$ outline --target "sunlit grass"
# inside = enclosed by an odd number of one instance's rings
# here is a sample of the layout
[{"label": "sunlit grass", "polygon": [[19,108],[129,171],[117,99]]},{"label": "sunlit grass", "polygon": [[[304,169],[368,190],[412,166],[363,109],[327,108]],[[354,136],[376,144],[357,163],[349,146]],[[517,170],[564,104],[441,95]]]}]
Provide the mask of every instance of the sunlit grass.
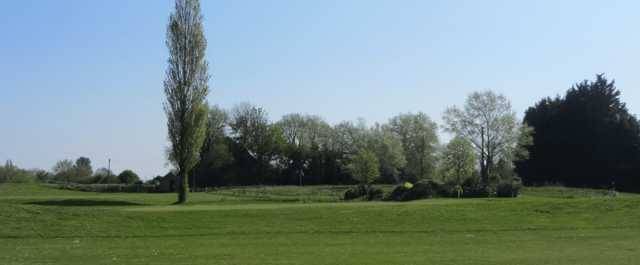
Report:
[{"label": "sunlit grass", "polygon": [[0,185],[0,264],[548,264],[638,264],[640,253],[640,197],[628,193],[611,198],[606,191],[559,188],[527,188],[520,199],[433,199],[405,203],[383,202],[345,202],[340,200],[341,193],[349,187],[239,187],[219,189],[205,193],[190,194],[190,204],[174,207],[175,194],[116,194],[75,192],[33,185]]}]

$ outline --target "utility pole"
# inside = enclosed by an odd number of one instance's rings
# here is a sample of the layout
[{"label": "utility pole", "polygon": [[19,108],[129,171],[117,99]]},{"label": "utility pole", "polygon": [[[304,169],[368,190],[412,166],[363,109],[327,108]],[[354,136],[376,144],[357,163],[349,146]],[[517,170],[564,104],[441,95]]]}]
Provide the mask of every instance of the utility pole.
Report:
[{"label": "utility pole", "polygon": [[109,178],[111,176],[111,172],[110,167],[111,163],[111,159],[109,157],[108,162],[108,172]]},{"label": "utility pole", "polygon": [[484,137],[485,129],[484,127],[481,127],[481,158],[480,162],[481,170],[481,178],[485,185],[487,184],[488,180],[488,179],[485,161],[485,141]]}]

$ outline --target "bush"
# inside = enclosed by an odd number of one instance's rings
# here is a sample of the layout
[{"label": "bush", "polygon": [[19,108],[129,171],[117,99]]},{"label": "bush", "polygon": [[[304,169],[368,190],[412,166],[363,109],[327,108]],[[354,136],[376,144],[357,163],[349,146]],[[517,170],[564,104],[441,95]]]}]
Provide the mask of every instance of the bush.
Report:
[{"label": "bush", "polygon": [[462,196],[464,198],[485,198],[490,197],[493,192],[492,188],[488,186],[481,185],[477,186],[462,187],[463,191]]},{"label": "bush", "polygon": [[133,184],[140,181],[140,179],[138,175],[134,172],[131,170],[123,170],[118,176],[119,182],[123,184]]},{"label": "bush", "polygon": [[499,197],[518,197],[522,186],[521,182],[519,178],[514,178],[514,180],[510,182],[501,183],[497,185],[496,192],[496,196]]},{"label": "bush", "polygon": [[436,190],[436,194],[440,197],[458,197],[458,190],[463,186],[459,185],[452,181],[448,182],[443,184],[436,184],[435,186]]},{"label": "bush", "polygon": [[344,195],[344,200],[352,200],[364,197],[364,196],[366,193],[363,189],[364,186],[363,185],[359,185],[354,188],[352,188],[346,191]]},{"label": "bush", "polygon": [[346,191],[344,195],[344,200],[348,200],[363,199],[370,201],[377,200],[382,200],[384,193],[381,189],[368,185],[359,185]]},{"label": "bush", "polygon": [[434,196],[435,192],[438,188],[438,184],[432,181],[428,181],[424,182],[419,182],[415,184],[411,185],[404,185],[406,184],[396,186],[393,190],[385,199],[391,201],[408,201],[422,199],[430,198]]},{"label": "bush", "polygon": [[382,189],[373,187],[369,187],[366,197],[367,200],[370,201],[378,200],[382,200],[384,196],[384,193]]},{"label": "bush", "polygon": [[484,198],[489,197],[492,193],[492,189],[480,182],[480,178],[469,178],[464,181],[462,185],[462,197],[467,198]]}]

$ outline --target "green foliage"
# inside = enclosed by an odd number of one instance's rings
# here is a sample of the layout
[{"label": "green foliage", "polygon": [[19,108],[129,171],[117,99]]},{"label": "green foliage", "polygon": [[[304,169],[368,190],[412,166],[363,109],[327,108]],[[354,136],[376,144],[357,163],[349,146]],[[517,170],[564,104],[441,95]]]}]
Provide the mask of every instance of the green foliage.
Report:
[{"label": "green foliage", "polygon": [[320,117],[311,115],[303,115],[294,113],[285,115],[275,125],[280,130],[284,144],[281,163],[285,170],[284,173],[296,179],[298,184],[301,185],[305,183],[304,176],[308,174],[313,175],[323,171],[323,166],[322,156],[327,155],[330,151],[330,145],[332,129],[330,125]]},{"label": "green foliage", "polygon": [[44,170],[35,170],[34,169],[33,174],[38,182],[46,183],[47,182],[52,181],[54,176],[50,173]]},{"label": "green foliage", "polygon": [[123,184],[133,184],[140,181],[140,179],[138,175],[134,172],[131,170],[127,170],[129,169],[122,171],[118,176],[119,182]]},{"label": "green foliage", "polygon": [[455,181],[456,185],[461,185],[465,179],[471,177],[475,168],[476,157],[472,146],[468,141],[461,137],[454,137],[447,145],[442,155],[442,173],[445,180]]},{"label": "green foliage", "polygon": [[385,200],[396,201],[407,201],[423,199],[432,198],[437,192],[438,184],[432,181],[422,181],[412,185],[407,185],[405,184],[396,186],[391,193],[386,196]]},{"label": "green foliage", "polygon": [[404,152],[401,139],[398,135],[394,134],[388,126],[375,125],[370,132],[368,147],[376,156],[379,162],[380,167],[379,170],[382,177],[387,178],[385,182],[388,183],[396,183],[400,181],[401,177],[401,170],[405,168],[407,161]]},{"label": "green foliage", "polygon": [[614,187],[620,190],[633,191],[640,191],[640,179],[638,175],[640,168],[640,123],[635,115],[630,113],[615,82],[607,79],[604,75],[597,75],[594,80],[585,80],[576,84],[561,97],[542,99],[526,111],[524,121],[535,128],[533,139],[535,143],[527,148],[530,154],[527,160],[516,163],[518,173],[528,185],[541,185],[547,183],[562,183],[566,185],[581,187]]},{"label": "green foliage", "polygon": [[517,121],[516,115],[512,108],[510,103],[506,97],[495,93],[491,91],[474,92],[467,99],[465,105],[462,109],[455,106],[449,108],[444,112],[445,130],[465,139],[471,143],[480,157],[481,174],[483,182],[488,183],[491,169],[496,161],[501,160],[512,161],[519,158],[526,157],[526,149],[523,149],[521,144],[526,143],[527,136],[521,134],[530,134],[531,130],[526,128],[526,124],[522,125]]},{"label": "green foliage", "polygon": [[496,190],[496,196],[499,197],[517,197],[520,195],[520,191],[522,187],[521,183],[518,179],[513,181],[507,182],[503,182],[498,184]]},{"label": "green foliage", "polygon": [[90,177],[93,173],[93,170],[91,165],[91,161],[89,158],[85,157],[81,157],[76,160],[75,164],[75,168],[76,172],[75,176],[77,179],[81,179]]},{"label": "green foliage", "polygon": [[349,165],[349,169],[353,177],[357,180],[362,184],[367,185],[373,183],[379,175],[379,163],[377,158],[374,153],[368,150],[364,149],[359,151],[356,155],[352,157],[351,162]]},{"label": "green foliage", "polygon": [[232,111],[230,125],[234,139],[255,159],[264,167],[282,150],[285,140],[283,134],[282,129],[276,126],[269,124],[267,112],[263,109],[252,105],[248,103],[243,103],[235,107]]},{"label": "green foliage", "polygon": [[203,168],[218,168],[232,163],[233,157],[227,145],[225,137],[225,129],[229,121],[229,116],[227,112],[217,106],[210,106],[208,114],[208,120],[205,139],[202,146],[200,163]]},{"label": "green foliage", "polygon": [[425,179],[432,179],[435,172],[435,147],[438,143],[437,130],[437,124],[430,119],[426,114],[420,112],[416,114],[409,113],[407,114],[401,114],[392,118],[389,122],[389,130],[399,137],[403,147],[404,154],[406,161],[406,165],[404,172],[406,176],[405,180],[414,181]]},{"label": "green foliage", "polygon": [[175,0],[175,11],[170,16],[167,28],[167,39],[166,43],[170,53],[164,86],[166,98],[164,109],[167,116],[168,135],[171,145],[168,153],[169,159],[178,171],[178,203],[185,202],[188,185],[187,173],[195,166],[199,159],[199,154],[205,137],[208,111],[205,101],[209,91],[208,82],[210,77],[208,71],[208,65],[205,59],[206,41],[203,30],[201,10],[199,0]]},{"label": "green foliage", "polygon": [[74,165],[73,161],[67,159],[65,160],[57,161],[52,170],[54,174],[54,179],[57,181],[69,183],[77,180],[77,172]]},{"label": "green foliage", "polygon": [[382,189],[375,187],[371,185],[357,185],[357,186],[348,190],[344,194],[344,200],[349,200],[362,199],[367,201],[382,200],[384,196],[384,193]]},{"label": "green foliage", "polygon": [[20,168],[13,164],[12,160],[7,160],[4,165],[5,166],[0,166],[0,183],[26,183],[33,182],[35,179],[34,172],[28,171]]}]

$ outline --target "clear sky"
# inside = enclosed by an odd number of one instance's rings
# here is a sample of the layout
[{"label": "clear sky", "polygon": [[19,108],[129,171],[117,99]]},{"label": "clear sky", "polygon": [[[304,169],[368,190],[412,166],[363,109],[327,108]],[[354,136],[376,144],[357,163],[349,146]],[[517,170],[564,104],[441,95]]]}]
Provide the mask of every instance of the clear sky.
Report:
[{"label": "clear sky", "polygon": [[[521,118],[525,109],[541,98],[563,93],[574,83],[601,73],[615,79],[632,113],[640,113],[640,1],[413,1],[335,0],[310,1],[253,0],[214,1],[202,0],[212,77],[210,103],[229,108],[238,103],[249,101],[268,110],[273,121],[290,112],[318,114],[331,123],[363,117],[370,122],[383,122],[397,113],[424,111],[437,122],[447,105],[462,104],[471,91],[490,89],[506,94]],[[132,1],[128,0],[23,0],[1,2],[0,19],[0,160],[12,159],[20,167],[50,169],[57,160],[87,156],[92,159],[94,168],[105,167],[109,157],[115,172],[130,168],[146,179],[168,171],[164,151],[167,146],[162,84],[168,56],[164,41],[168,15],[174,6],[171,0]]]}]

